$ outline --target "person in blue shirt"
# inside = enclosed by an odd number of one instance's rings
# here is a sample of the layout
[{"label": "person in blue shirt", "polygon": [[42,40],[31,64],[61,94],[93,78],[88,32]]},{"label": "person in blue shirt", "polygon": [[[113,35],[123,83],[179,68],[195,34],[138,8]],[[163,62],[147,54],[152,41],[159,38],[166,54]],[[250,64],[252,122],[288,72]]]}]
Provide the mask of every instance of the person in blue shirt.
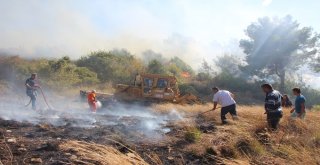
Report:
[{"label": "person in blue shirt", "polygon": [[291,117],[293,118],[297,118],[304,119],[306,113],[305,108],[305,104],[306,100],[304,96],[301,93],[301,92],[300,88],[293,88],[292,90],[294,95],[296,96],[295,103],[295,107],[290,111],[291,113]]},{"label": "person in blue shirt", "polygon": [[272,85],[270,84],[262,84],[261,87],[263,91],[266,95],[265,100],[265,113],[267,116],[267,118],[268,126],[275,130],[278,128],[278,125],[283,115],[282,114],[282,110],[281,103],[282,105],[281,99],[282,97],[279,91],[273,89]]},{"label": "person in blue shirt", "polygon": [[35,73],[33,73],[30,78],[27,79],[25,83],[26,88],[26,92],[27,96],[29,96],[32,103],[32,109],[35,110],[36,110],[36,103],[37,91],[36,91],[39,86],[36,83],[37,74]]}]

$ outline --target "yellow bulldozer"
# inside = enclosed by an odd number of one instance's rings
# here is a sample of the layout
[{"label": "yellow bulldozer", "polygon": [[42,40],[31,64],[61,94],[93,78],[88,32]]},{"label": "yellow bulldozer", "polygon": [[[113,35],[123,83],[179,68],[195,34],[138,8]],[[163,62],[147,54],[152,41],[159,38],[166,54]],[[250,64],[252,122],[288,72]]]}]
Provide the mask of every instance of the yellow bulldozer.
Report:
[{"label": "yellow bulldozer", "polygon": [[[190,93],[184,95],[180,95],[180,92],[178,86],[177,80],[175,76],[170,76],[155,74],[136,74],[133,85],[117,84],[115,87],[115,94],[110,94],[97,92],[96,95],[98,100],[102,102],[103,105],[107,105],[111,102],[117,101],[124,102],[136,102],[155,103],[168,102],[180,104],[196,104],[201,103],[200,99],[196,96]],[[81,89],[80,94],[81,98],[86,98],[88,92]]]}]

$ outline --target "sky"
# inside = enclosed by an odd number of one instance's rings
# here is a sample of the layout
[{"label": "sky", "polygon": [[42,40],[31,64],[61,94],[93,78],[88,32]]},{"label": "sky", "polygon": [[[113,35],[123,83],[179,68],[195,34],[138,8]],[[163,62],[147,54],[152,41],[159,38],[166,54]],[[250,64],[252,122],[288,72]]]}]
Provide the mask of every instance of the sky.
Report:
[{"label": "sky", "polygon": [[67,55],[74,59],[88,54],[93,51],[119,49],[123,48],[138,56],[149,49],[168,57],[178,56],[195,68],[199,67],[203,59],[210,60],[225,53],[242,54],[241,50],[238,46],[239,39],[245,38],[244,29],[251,23],[264,16],[275,17],[283,17],[289,14],[303,26],[312,26],[316,32],[320,32],[320,14],[316,14],[320,7],[320,1],[314,0],[199,0],[27,0],[0,0],[0,53],[16,54],[26,57],[59,57]]}]

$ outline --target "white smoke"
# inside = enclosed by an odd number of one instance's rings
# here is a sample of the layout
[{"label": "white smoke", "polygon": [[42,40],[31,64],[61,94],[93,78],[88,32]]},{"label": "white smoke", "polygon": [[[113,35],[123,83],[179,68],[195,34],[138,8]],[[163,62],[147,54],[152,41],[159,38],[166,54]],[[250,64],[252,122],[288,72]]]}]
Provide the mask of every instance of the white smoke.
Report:
[{"label": "white smoke", "polygon": [[[183,118],[177,111],[173,110],[167,114],[160,114],[156,113],[149,107],[137,105],[127,105],[118,103],[112,106],[100,109],[95,114],[91,113],[87,104],[82,102],[69,99],[49,99],[49,102],[53,105],[54,109],[48,109],[39,95],[38,100],[39,109],[43,111],[35,111],[30,108],[32,107],[25,107],[23,103],[16,100],[0,100],[0,118],[6,120],[12,120],[20,122],[25,122],[35,124],[43,124],[43,123],[55,126],[62,126],[94,129],[97,127],[103,127],[124,126],[124,131],[138,132],[149,138],[160,138],[171,129],[165,127],[168,121],[173,120],[179,120]],[[50,94],[50,98],[54,98]]]}]

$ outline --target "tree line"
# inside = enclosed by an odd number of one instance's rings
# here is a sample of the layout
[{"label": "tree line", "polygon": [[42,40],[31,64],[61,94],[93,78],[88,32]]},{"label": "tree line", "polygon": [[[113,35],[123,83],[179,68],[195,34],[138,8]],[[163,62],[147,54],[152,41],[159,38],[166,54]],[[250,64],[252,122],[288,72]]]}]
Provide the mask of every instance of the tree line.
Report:
[{"label": "tree line", "polygon": [[179,87],[182,93],[193,93],[208,99],[209,101],[210,89],[213,85],[228,89],[242,96],[237,99],[243,103],[254,103],[263,98],[260,89],[260,84],[266,82],[270,82],[283,93],[291,93],[291,88],[296,86],[300,87],[308,99],[310,105],[318,104],[318,100],[320,100],[320,92],[305,84],[297,73],[300,67],[307,67],[315,72],[320,72],[319,39],[319,34],[313,31],[312,27],[301,27],[299,23],[290,16],[282,18],[271,18],[267,17],[261,18],[249,25],[245,30],[247,37],[241,40],[239,44],[245,55],[242,59],[239,55],[233,54],[226,54],[215,58],[214,62],[203,61],[201,68],[196,71],[178,57],[166,58],[160,54],[150,50],[145,51],[140,59],[125,49],[117,49],[109,51],[99,51],[93,52],[76,60],[72,60],[67,56],[57,59],[48,59],[44,58],[32,59],[23,58],[18,56],[0,56],[0,82],[22,82],[33,72],[37,72],[42,84],[54,89],[61,90],[77,87],[90,86],[107,83],[114,84],[120,83],[131,84],[136,73],[151,73],[177,76],[179,83]]}]

